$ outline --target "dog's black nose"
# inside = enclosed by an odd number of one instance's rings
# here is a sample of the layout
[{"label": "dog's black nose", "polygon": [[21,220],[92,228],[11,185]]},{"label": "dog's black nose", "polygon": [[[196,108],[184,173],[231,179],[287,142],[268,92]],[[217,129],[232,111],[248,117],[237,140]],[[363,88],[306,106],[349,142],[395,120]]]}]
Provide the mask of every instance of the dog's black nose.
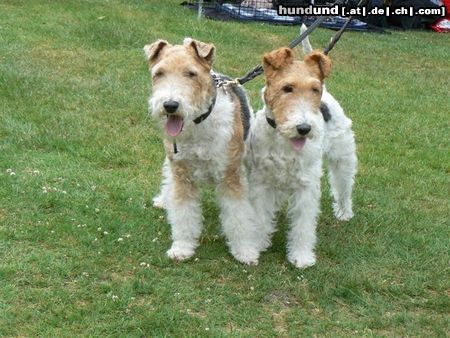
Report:
[{"label": "dog's black nose", "polygon": [[306,123],[303,123],[298,125],[297,124],[296,128],[299,134],[301,135],[305,135],[309,133],[311,129],[311,125],[310,125]]},{"label": "dog's black nose", "polygon": [[167,101],[166,100],[163,104],[163,106],[167,113],[171,114],[175,112],[178,108],[179,107],[179,103],[175,101],[171,100]]}]

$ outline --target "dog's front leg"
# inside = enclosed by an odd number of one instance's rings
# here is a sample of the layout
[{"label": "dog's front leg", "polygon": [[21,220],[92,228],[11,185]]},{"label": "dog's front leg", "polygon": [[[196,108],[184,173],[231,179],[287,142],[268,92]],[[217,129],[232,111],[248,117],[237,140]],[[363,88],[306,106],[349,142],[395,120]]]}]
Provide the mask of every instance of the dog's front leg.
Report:
[{"label": "dog's front leg", "polygon": [[289,217],[291,221],[291,228],[288,237],[288,260],[298,268],[305,268],[314,265],[316,261],[314,250],[316,239],[316,229],[317,217],[319,213],[320,201],[320,177],[314,177],[302,185],[300,189],[297,189],[289,203]]},{"label": "dog's front leg", "polygon": [[261,247],[264,252],[271,244],[271,235],[275,232],[276,224],[274,218],[277,205],[277,196],[274,187],[264,185],[257,181],[250,179],[250,200],[254,208],[259,226],[261,231],[259,236],[261,241]]},{"label": "dog's front leg", "polygon": [[257,265],[260,252],[262,248],[260,231],[258,231],[256,215],[253,207],[249,201],[248,196],[248,185],[245,177],[245,172],[243,169],[227,173],[224,181],[218,186],[218,196],[221,209],[220,217],[223,231],[227,239],[227,243],[233,256],[239,261],[251,265]]},{"label": "dog's front leg", "polygon": [[190,258],[194,253],[198,243],[202,228],[202,218],[201,203],[198,190],[194,184],[186,167],[182,162],[172,162],[170,164],[171,169],[169,183],[167,188],[168,194],[166,201],[168,220],[171,226],[173,243],[167,254],[171,259],[180,260],[184,260]]}]

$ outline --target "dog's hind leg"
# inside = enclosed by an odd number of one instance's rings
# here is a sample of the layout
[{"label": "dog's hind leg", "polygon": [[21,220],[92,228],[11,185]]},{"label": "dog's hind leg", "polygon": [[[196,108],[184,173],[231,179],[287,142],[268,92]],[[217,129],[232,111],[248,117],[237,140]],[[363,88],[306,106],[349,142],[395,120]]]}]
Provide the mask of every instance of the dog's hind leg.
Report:
[{"label": "dog's hind leg", "polygon": [[257,220],[261,231],[260,235],[262,247],[260,248],[264,251],[270,246],[272,234],[275,232],[276,225],[275,220],[275,214],[277,206],[277,197],[273,188],[267,186],[261,185],[256,182],[253,182],[250,178],[250,200],[253,206],[257,216]]},{"label": "dog's hind leg", "polygon": [[334,199],[333,208],[334,214],[337,219],[344,221],[351,219],[353,217],[352,204],[352,191],[354,182],[354,178],[357,170],[357,162],[354,135],[350,132],[341,135],[335,139],[331,140],[330,145],[331,143],[330,149],[326,154],[328,161],[328,173],[331,190]]},{"label": "dog's hind leg", "polygon": [[182,163],[173,162],[170,164],[171,170],[171,174],[169,183],[167,189],[167,194],[166,204],[168,219],[171,226],[173,243],[167,254],[171,259],[180,260],[184,260],[189,258],[193,255],[198,244],[198,240],[201,234],[202,226],[202,214],[200,196],[199,192],[195,185],[193,184],[187,169]]},{"label": "dog's hind leg", "polygon": [[222,224],[222,229],[227,239],[227,243],[230,249],[231,254],[239,261],[250,265],[254,265],[258,264],[259,255],[264,246],[261,242],[263,239],[257,225],[257,219],[255,211],[248,198],[248,185],[246,181],[245,169],[238,170],[238,172],[228,173],[227,177],[223,183],[218,188],[218,196],[221,209],[220,217]]}]

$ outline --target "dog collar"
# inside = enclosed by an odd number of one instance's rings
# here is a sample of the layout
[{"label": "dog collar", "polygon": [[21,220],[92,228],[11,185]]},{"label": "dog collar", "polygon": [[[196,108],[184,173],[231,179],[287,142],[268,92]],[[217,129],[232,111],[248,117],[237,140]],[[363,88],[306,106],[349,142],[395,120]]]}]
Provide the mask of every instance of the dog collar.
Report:
[{"label": "dog collar", "polygon": [[[199,124],[207,118],[211,113],[216,103],[217,93],[213,98],[212,102],[207,111],[207,112],[199,116],[192,121],[197,125]],[[174,139],[173,146],[174,154],[176,154],[178,153],[178,149],[176,141]]]},{"label": "dog collar", "polygon": [[266,120],[268,123],[272,128],[276,129],[276,124],[275,120],[271,118],[266,116]]},{"label": "dog collar", "polygon": [[211,104],[207,112],[199,116],[195,119],[192,121],[196,124],[198,124],[205,120],[211,113],[215,105],[217,94],[213,99]]}]

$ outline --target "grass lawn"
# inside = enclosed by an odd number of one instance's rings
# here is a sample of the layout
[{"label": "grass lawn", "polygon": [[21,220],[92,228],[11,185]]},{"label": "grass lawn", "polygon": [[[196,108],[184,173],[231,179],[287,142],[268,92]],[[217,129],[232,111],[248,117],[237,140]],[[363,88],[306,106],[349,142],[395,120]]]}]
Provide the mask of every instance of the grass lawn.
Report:
[{"label": "grass lawn", "polygon": [[[238,264],[229,254],[219,230],[217,208],[211,191],[204,192],[205,229],[195,259],[175,264],[164,255],[170,244],[170,231],[163,212],[152,208],[151,200],[158,190],[164,149],[155,123],[147,117],[147,100],[150,90],[150,80],[141,48],[160,37],[179,44],[186,35],[217,45],[216,70],[238,77],[260,61],[262,53],[286,44],[297,34],[298,28],[195,19],[197,14],[178,5],[181,0],[113,0],[69,1],[1,0],[0,5],[0,336],[42,337],[107,336],[242,336],[254,337],[287,336],[445,336],[449,334],[450,283],[449,262],[449,142],[450,36],[428,32],[395,32],[389,35],[346,33],[331,54],[335,67],[327,85],[353,120],[358,146],[359,168],[354,196],[355,218],[346,223],[337,223],[332,215],[328,184],[324,181],[322,207],[318,230],[317,265],[301,272],[288,263],[285,256],[286,218],[280,213],[280,230],[276,233],[272,248],[262,255],[257,268]],[[262,78],[247,84],[254,108],[262,106],[259,97]],[[311,36],[314,47],[324,46],[334,32],[320,29]]]}]

